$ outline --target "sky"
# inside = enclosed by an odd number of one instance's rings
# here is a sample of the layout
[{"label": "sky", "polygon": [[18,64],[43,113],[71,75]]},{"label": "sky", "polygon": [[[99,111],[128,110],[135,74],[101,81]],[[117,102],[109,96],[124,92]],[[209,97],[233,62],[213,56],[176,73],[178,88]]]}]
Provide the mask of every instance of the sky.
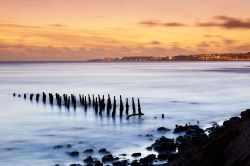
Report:
[{"label": "sky", "polygon": [[72,61],[112,57],[135,56],[169,56],[193,54],[199,54],[239,52],[250,52],[250,0],[211,0],[207,1],[197,0],[89,0],[0,0],[0,61]]}]

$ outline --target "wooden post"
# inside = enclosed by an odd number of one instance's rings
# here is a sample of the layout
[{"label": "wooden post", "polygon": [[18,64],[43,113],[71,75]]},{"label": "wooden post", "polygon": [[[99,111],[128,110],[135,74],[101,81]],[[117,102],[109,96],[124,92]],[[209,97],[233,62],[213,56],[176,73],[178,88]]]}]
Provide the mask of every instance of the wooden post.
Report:
[{"label": "wooden post", "polygon": [[133,114],[136,114],[136,111],[134,99],[132,96],[132,104]]},{"label": "wooden post", "polygon": [[113,108],[112,117],[115,117],[116,111],[116,100],[114,95]]},{"label": "wooden post", "polygon": [[122,98],[121,94],[120,96],[120,116],[122,116],[124,108]]},{"label": "wooden post", "polygon": [[130,113],[129,112],[129,109],[128,98],[126,98],[126,114]]},{"label": "wooden post", "polygon": [[33,94],[30,94],[30,99],[32,102],[33,98]]},{"label": "wooden post", "polygon": [[96,96],[95,105],[95,112],[98,112],[98,100]]},{"label": "wooden post", "polygon": [[46,103],[46,95],[43,91],[42,97],[43,103]]},{"label": "wooden post", "polygon": [[140,117],[142,114],[141,110],[140,101],[138,97],[138,113]]},{"label": "wooden post", "polygon": [[36,94],[36,102],[40,101],[39,100],[40,94]]},{"label": "wooden post", "polygon": [[89,103],[88,101],[89,105],[91,105],[91,98],[89,93],[88,95],[88,99]]},{"label": "wooden post", "polygon": [[53,105],[53,94],[51,93],[49,93],[49,100],[51,105]]},{"label": "wooden post", "polygon": [[92,96],[92,103],[93,109],[95,106],[95,98],[93,94]]}]

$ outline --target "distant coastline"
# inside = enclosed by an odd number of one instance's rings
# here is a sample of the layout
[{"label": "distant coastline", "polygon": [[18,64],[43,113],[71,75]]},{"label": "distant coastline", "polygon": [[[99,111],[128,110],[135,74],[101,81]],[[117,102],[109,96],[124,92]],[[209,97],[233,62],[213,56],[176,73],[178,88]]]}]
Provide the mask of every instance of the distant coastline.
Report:
[{"label": "distant coastline", "polygon": [[109,58],[97,59],[93,59],[78,61],[50,61],[46,60],[30,61],[0,61],[0,63],[110,63],[115,62],[119,63],[130,62],[208,62],[235,61],[233,62],[240,61],[250,61],[250,52],[246,52],[248,53],[237,53],[217,54],[201,54],[187,55],[167,56],[131,56],[121,57]]},{"label": "distant coastline", "polygon": [[187,55],[169,56],[135,56],[127,57],[113,58],[95,59],[85,61],[87,62],[162,62],[181,61],[250,61],[250,52],[246,53],[238,53],[218,54],[203,54]]}]

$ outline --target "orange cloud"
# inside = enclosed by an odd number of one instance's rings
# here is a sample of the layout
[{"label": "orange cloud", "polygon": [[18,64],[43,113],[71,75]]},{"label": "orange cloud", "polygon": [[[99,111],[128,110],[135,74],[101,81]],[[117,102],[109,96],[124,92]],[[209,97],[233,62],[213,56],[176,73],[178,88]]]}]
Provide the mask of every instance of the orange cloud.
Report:
[{"label": "orange cloud", "polygon": [[236,18],[225,16],[215,16],[213,22],[205,22],[199,23],[196,25],[203,27],[219,27],[229,29],[237,29],[235,28],[244,29],[250,29],[250,19],[246,19],[246,20]]},{"label": "orange cloud", "polygon": [[163,27],[175,27],[186,26],[185,24],[177,22],[164,22],[153,20],[145,20],[147,21],[142,21],[138,23],[138,24],[150,27],[160,26]]}]

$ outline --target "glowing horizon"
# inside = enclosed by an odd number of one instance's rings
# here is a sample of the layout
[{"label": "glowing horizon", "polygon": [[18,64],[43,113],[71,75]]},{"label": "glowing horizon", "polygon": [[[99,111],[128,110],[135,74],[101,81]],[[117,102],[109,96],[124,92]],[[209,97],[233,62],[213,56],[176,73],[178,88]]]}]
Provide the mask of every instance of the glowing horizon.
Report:
[{"label": "glowing horizon", "polygon": [[178,0],[174,1],[160,0],[140,0],[136,1],[128,0],[112,0],[100,1],[94,0],[90,1],[84,0],[45,0],[41,1],[27,0],[21,2],[20,0],[2,0],[0,7],[0,61],[23,60],[81,60],[110,57],[135,56],[170,56],[182,54],[216,53],[241,52],[246,52],[250,51],[250,17],[249,13],[250,1],[245,0],[233,1],[224,0],[218,1],[212,0],[206,3],[198,0]]}]

